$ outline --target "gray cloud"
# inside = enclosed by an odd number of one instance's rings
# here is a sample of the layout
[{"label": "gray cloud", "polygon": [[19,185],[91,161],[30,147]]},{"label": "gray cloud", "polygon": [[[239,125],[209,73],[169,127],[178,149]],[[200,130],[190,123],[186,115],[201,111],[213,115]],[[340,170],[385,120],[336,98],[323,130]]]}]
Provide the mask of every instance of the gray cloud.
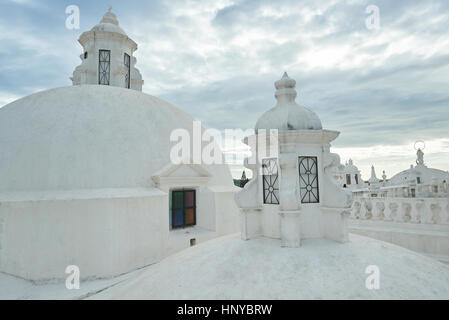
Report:
[{"label": "gray cloud", "polygon": [[[286,71],[297,81],[298,102],[311,108],[320,116],[326,128],[343,132],[334,144],[339,147],[363,147],[384,144],[400,144],[419,139],[429,140],[449,137],[449,119],[447,112],[449,105],[448,77],[449,71],[449,3],[444,0],[420,1],[416,0],[374,1],[380,10],[381,28],[377,32],[365,28],[367,0],[335,1],[253,0],[247,1],[209,0],[189,2],[175,1],[134,1],[128,4],[116,1],[111,4],[124,29],[139,45],[137,64],[145,79],[144,91],[163,98],[187,111],[207,126],[218,128],[252,128],[259,116],[275,104],[273,83]],[[0,64],[0,97],[26,95],[36,90],[70,84],[68,78],[77,64],[81,48],[76,41],[80,33],[92,27],[106,10],[109,1],[78,1],[82,15],[82,31],[69,31],[64,28],[64,9],[71,1],[52,3],[34,2],[33,6],[2,0],[0,18],[0,58],[4,63]]]}]

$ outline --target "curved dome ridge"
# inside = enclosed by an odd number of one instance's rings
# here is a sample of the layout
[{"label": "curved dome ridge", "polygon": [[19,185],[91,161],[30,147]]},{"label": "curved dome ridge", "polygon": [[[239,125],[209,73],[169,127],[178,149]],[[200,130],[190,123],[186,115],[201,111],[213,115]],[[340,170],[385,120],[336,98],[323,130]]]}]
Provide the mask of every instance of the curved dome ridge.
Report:
[{"label": "curved dome ridge", "polygon": [[274,83],[276,88],[275,97],[277,101],[276,106],[263,114],[258,120],[255,127],[256,132],[260,129],[276,129],[280,131],[297,130],[322,130],[322,125],[320,119],[313,111],[308,108],[298,104],[295,101],[297,94],[295,89],[296,85],[296,81],[290,78],[286,72],[285,72],[282,78]]},{"label": "curved dome ridge", "polygon": [[[31,191],[110,188],[129,188],[152,187],[151,176],[160,169],[170,163],[170,151],[173,144],[170,140],[171,131],[180,128],[193,132],[193,118],[178,108],[160,99],[138,91],[115,87],[96,85],[80,85],[47,90],[24,97],[0,108],[0,177],[0,192]],[[211,174],[212,184],[226,184],[233,185],[229,168],[225,165],[208,165],[207,169]]]},{"label": "curved dome ridge", "polygon": [[125,31],[119,26],[119,22],[116,15],[115,14],[111,12],[111,7],[109,7],[108,11],[105,13],[100,22],[91,29],[91,31],[100,32],[107,32],[118,33],[123,35],[127,35]]}]

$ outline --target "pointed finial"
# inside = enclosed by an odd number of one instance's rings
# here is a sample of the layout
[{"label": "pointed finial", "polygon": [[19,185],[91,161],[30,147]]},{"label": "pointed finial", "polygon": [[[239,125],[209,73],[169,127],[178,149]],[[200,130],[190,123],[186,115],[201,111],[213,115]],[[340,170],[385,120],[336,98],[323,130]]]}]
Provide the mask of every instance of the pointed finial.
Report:
[{"label": "pointed finial", "polygon": [[296,81],[288,76],[287,72],[284,72],[284,73],[281,79],[275,82],[276,93],[275,94],[276,99],[284,99],[292,101],[294,101],[296,97],[297,93],[295,89],[296,83]]},{"label": "pointed finial", "polygon": [[108,10],[104,15],[100,22],[101,23],[109,23],[114,24],[118,26],[119,24],[119,23],[115,14],[111,12],[112,8],[112,6],[110,6],[109,5]]}]

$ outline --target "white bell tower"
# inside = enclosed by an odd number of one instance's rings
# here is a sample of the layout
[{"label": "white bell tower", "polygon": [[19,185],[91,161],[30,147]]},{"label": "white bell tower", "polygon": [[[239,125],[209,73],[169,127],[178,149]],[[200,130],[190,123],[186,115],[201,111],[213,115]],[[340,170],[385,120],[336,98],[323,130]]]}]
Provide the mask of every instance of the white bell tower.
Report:
[{"label": "white bell tower", "polygon": [[143,80],[139,70],[135,68],[136,59],[133,55],[137,48],[137,44],[131,39],[127,35],[119,25],[116,15],[111,12],[111,6],[100,21],[100,22],[89,31],[82,33],[78,41],[82,46],[85,52],[79,56],[82,61],[81,65],[76,67],[71,78],[73,85],[93,84],[102,85],[108,85],[132,89],[142,91]]}]

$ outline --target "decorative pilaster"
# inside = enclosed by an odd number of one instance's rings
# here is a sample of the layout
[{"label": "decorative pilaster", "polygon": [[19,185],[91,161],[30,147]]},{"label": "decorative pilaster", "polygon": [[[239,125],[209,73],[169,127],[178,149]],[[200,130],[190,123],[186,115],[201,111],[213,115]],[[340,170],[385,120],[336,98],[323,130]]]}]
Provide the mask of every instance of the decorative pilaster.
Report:
[{"label": "decorative pilaster", "polygon": [[297,184],[298,171],[297,168],[297,158],[295,153],[281,153],[279,158],[280,172],[280,209],[279,213],[281,226],[281,241],[283,247],[299,247],[301,242],[300,210],[299,197],[299,192]]}]

